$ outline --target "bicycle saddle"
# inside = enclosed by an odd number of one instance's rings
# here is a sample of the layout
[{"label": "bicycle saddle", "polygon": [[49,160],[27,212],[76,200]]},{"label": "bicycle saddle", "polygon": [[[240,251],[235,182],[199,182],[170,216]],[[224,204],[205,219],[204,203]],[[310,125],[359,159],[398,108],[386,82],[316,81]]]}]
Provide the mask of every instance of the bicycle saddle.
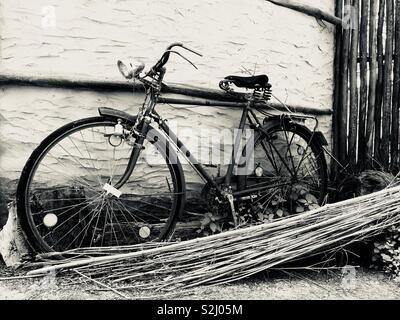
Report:
[{"label": "bicycle saddle", "polygon": [[265,88],[267,89],[271,87],[269,83],[269,79],[267,75],[260,75],[258,76],[247,77],[233,76],[229,76],[224,79],[230,82],[231,82],[236,86],[240,88],[256,89],[261,88]]}]

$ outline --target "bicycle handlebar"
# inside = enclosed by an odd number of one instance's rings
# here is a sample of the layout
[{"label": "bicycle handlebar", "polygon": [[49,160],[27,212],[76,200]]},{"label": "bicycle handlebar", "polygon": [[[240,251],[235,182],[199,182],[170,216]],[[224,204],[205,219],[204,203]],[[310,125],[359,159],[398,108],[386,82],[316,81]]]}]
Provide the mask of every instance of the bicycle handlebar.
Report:
[{"label": "bicycle handlebar", "polygon": [[161,68],[165,66],[168,61],[170,57],[170,54],[173,53],[177,54],[183,58],[190,63],[197,69],[197,67],[188,59],[178,52],[171,50],[175,47],[180,47],[201,57],[203,55],[199,53],[194,50],[187,47],[184,44],[177,42],[169,45],[158,62],[150,69],[156,72],[161,70]]},{"label": "bicycle handlebar", "polygon": [[127,79],[139,79],[144,80],[145,77],[150,76],[157,73],[161,71],[161,70],[165,65],[168,61],[171,53],[175,53],[188,62],[197,69],[197,67],[187,58],[177,51],[171,50],[175,47],[180,47],[197,55],[202,57],[202,55],[194,50],[187,47],[182,44],[182,43],[171,43],[164,52],[160,59],[150,70],[145,76],[139,77],[140,73],[144,70],[144,63],[138,62],[134,67],[131,62],[129,69],[122,61],[118,61],[117,65],[119,70],[123,76]]}]

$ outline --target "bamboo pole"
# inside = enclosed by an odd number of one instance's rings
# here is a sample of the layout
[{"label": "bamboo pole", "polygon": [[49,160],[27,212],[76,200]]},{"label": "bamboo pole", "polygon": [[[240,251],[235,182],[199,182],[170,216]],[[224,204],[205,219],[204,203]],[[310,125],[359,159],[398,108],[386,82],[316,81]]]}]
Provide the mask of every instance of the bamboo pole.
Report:
[{"label": "bamboo pole", "polygon": [[350,52],[350,102],[349,125],[349,143],[348,162],[350,165],[351,169],[355,170],[356,163],[357,151],[358,107],[358,65],[357,61],[359,45],[359,5],[358,0],[353,0],[352,5],[355,13],[352,17],[351,47]]},{"label": "bamboo pole", "polygon": [[[340,149],[339,136],[340,138],[340,119],[342,110],[341,101],[341,69],[342,35],[342,26],[337,26],[335,32],[335,49],[334,72],[334,94],[333,117],[332,125],[333,137],[333,156],[337,159],[339,159]],[[336,5],[335,10],[336,16],[341,17],[343,13],[343,0],[336,0]],[[335,161],[332,161],[332,178],[334,179],[337,173],[337,165]]]},{"label": "bamboo pole", "polygon": [[374,146],[374,157],[379,163],[381,160],[381,156],[380,152],[381,144],[381,133],[382,127],[381,123],[382,117],[382,107],[383,85],[384,61],[383,29],[384,28],[385,12],[385,0],[380,0],[378,19],[377,41],[378,71],[378,75],[376,91],[375,112],[375,123]]},{"label": "bamboo pole", "polygon": [[[350,28],[346,25],[343,31],[342,45],[341,68],[341,76],[340,74],[341,82],[341,102],[340,100],[341,107],[339,127],[339,135],[340,133],[339,146],[340,150],[339,155],[339,162],[344,166],[347,159],[347,134],[348,130],[347,126],[348,122],[348,81],[349,59],[350,37]],[[351,3],[350,0],[345,0],[345,6],[349,7]]]},{"label": "bamboo pole", "polygon": [[[156,102],[163,104],[180,105],[187,105],[204,106],[217,107],[240,108],[245,108],[248,104],[245,102],[227,102],[215,100],[197,99],[183,99],[159,97]],[[316,116],[321,115],[332,115],[332,110],[328,109],[324,109],[308,107],[296,106],[288,107],[290,111],[294,113],[311,114]],[[288,109],[284,106],[278,103],[273,103],[270,102],[266,103],[255,103],[255,107],[267,110],[273,111],[288,112]]]},{"label": "bamboo pole", "polygon": [[[126,81],[112,81],[92,79],[83,79],[59,77],[55,78],[40,76],[23,76],[12,74],[0,74],[0,85],[36,86],[41,87],[68,88],[83,90],[104,91],[132,92],[132,90],[139,92],[143,91],[143,86],[139,84],[133,84]],[[162,94],[174,94],[210,100],[217,104],[222,102],[230,102],[234,105],[238,106],[238,104],[247,102],[244,94],[238,93],[227,93],[220,90],[208,89],[192,86],[180,84],[164,84],[162,90]],[[287,105],[290,109],[296,112],[309,113],[316,115],[332,115],[332,110],[328,108],[314,108],[306,106],[296,105]],[[287,111],[287,109],[279,103],[272,102],[268,102],[268,106],[279,111]],[[211,105],[209,103],[204,105]]]},{"label": "bamboo pole", "polygon": [[399,170],[399,111],[400,104],[399,102],[400,94],[400,0],[396,1],[395,18],[395,45],[394,72],[393,86],[392,109],[392,118],[391,151],[391,168],[394,172]]},{"label": "bamboo pole", "polygon": [[321,10],[317,8],[306,5],[295,3],[294,1],[286,0],[265,0],[272,3],[276,5],[291,9],[297,11],[314,17],[331,23],[337,25],[342,25],[342,19],[339,18]]},{"label": "bamboo pole", "polygon": [[369,156],[373,157],[373,147],[374,139],[373,132],[374,134],[375,111],[376,94],[377,80],[377,26],[378,4],[378,0],[371,0],[370,7],[369,35],[369,54],[371,58],[370,63],[369,91],[368,104],[367,126],[366,133],[367,152]]},{"label": "bamboo pole", "polygon": [[359,120],[358,156],[360,167],[363,168],[365,163],[366,155],[366,125],[367,113],[368,91],[368,60],[367,62],[368,54],[368,28],[369,6],[369,0],[362,0],[361,12],[360,35],[360,55],[361,59],[360,66],[360,97]]},{"label": "bamboo pole", "polygon": [[57,88],[67,88],[84,90],[103,91],[128,91],[132,92],[132,90],[141,91],[144,89],[138,84],[132,84],[125,81],[119,81],[103,80],[91,78],[81,78],[58,76],[56,77],[44,76],[33,74],[24,74],[6,73],[2,72],[0,75],[0,85],[4,86],[8,85],[25,86],[52,87]]},{"label": "bamboo pole", "polygon": [[391,117],[392,83],[392,70],[393,48],[393,31],[394,21],[393,17],[394,9],[393,0],[386,0],[386,35],[385,58],[384,70],[383,87],[383,102],[382,125],[382,140],[381,147],[382,163],[385,169],[389,169],[390,153],[389,154],[390,149]]},{"label": "bamboo pole", "polygon": [[[54,77],[35,75],[22,75],[11,73],[0,73],[0,85],[36,86],[41,87],[66,88],[84,90],[103,91],[113,91],[130,92],[134,91],[139,92],[143,92],[143,87],[139,82],[133,83],[123,80],[124,81],[108,80],[104,79],[102,80],[90,78],[79,78],[59,76]],[[164,84],[162,91],[164,93],[180,94],[209,99],[228,101],[246,101],[245,96],[239,93],[227,93],[220,90],[202,88],[188,85],[178,84]]]}]

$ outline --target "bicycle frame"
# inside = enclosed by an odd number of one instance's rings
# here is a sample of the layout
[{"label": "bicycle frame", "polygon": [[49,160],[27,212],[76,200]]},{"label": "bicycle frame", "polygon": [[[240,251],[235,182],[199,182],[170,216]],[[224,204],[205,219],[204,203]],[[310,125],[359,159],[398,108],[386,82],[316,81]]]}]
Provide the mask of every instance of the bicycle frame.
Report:
[{"label": "bicycle frame", "polygon": [[[243,108],[238,134],[234,138],[235,141],[230,163],[229,164],[226,175],[220,179],[225,187],[230,188],[232,180],[235,166],[237,165],[236,160],[242,151],[243,150],[238,149],[241,137],[240,132],[243,132],[248,120],[253,130],[266,133],[263,129],[261,124],[252,109],[254,101],[250,101],[247,103],[238,104]],[[169,142],[173,143],[194,168],[200,176],[204,179],[221,194],[224,192],[217,183],[215,179],[212,178],[184,144],[168,126],[158,115],[155,111],[157,117],[155,120],[168,138]],[[282,184],[280,185],[276,185],[249,189],[232,192],[234,198],[247,196],[256,192],[274,188],[286,185]],[[187,105],[204,106],[204,100],[195,99],[187,103],[182,100],[180,104],[183,105]],[[160,98],[159,101],[164,104],[169,104],[176,103],[177,99],[164,98]],[[216,102],[218,107],[228,107],[232,106],[232,102]],[[217,106],[213,104],[207,104],[210,106]]]},{"label": "bicycle frame", "polygon": [[[222,191],[216,182],[206,171],[201,163],[196,159],[188,148],[184,144],[168,126],[164,121],[156,120],[159,124],[161,129],[166,135],[171,143],[172,143],[177,147],[181,154],[185,157],[198,173],[202,177],[219,192],[223,192]],[[238,133],[234,138],[234,147],[228,168],[227,172],[224,178],[224,186],[230,186],[232,180],[234,169],[236,165],[236,160],[240,151],[238,147],[241,137],[240,133],[244,130],[249,112],[250,103],[244,107],[239,127],[237,128],[239,129]],[[173,99],[163,98],[163,103],[168,104],[175,102]],[[193,100],[190,105],[202,105],[202,100]],[[220,106],[229,106],[229,104],[224,105],[222,101]],[[156,113],[157,117],[159,115]]]},{"label": "bicycle frame", "polygon": [[[220,186],[207,172],[202,164],[194,157],[192,153],[170,128],[167,124],[155,110],[156,104],[173,104],[201,106],[205,105],[219,107],[230,107],[234,106],[243,110],[237,134],[234,138],[233,150],[226,174],[223,178],[223,185],[231,190],[231,185],[234,174],[235,165],[237,165],[236,160],[242,151],[238,149],[241,138],[241,134],[245,128],[247,120],[256,129],[262,126],[252,110],[255,101],[250,100],[245,103],[238,103],[227,101],[210,102],[199,99],[195,99],[188,101],[163,97],[159,97],[157,92],[152,92],[146,108],[146,112],[143,116],[142,125],[134,146],[126,171],[120,180],[115,186],[119,190],[129,178],[133,171],[141,151],[152,121],[158,123],[159,127],[165,135],[170,143],[186,158],[188,162],[202,178],[222,195],[224,191]],[[245,196],[254,192],[256,190],[247,190],[232,193],[233,197],[241,196]]]},{"label": "bicycle frame", "polygon": [[[174,43],[167,48],[162,57],[150,70],[144,77],[137,76],[136,77],[143,84],[146,89],[146,99],[140,112],[134,130],[137,136],[129,162],[126,170],[119,182],[114,186],[117,189],[121,188],[128,180],[133,171],[142,149],[144,142],[151,127],[150,124],[153,120],[158,123],[160,128],[166,136],[168,141],[186,158],[188,162],[203,179],[218,192],[218,194],[230,198],[231,206],[233,202],[231,198],[243,197],[250,195],[256,192],[281,186],[281,185],[262,187],[256,189],[240,190],[240,186],[236,192],[233,192],[231,184],[233,179],[236,162],[240,152],[239,147],[242,133],[248,120],[252,130],[266,133],[252,109],[258,105],[254,94],[250,95],[244,99],[238,99],[223,101],[212,101],[197,99],[188,100],[163,97],[160,96],[161,90],[163,86],[163,79],[166,72],[165,64],[167,63],[171,53],[181,54],[170,49],[175,46],[179,46],[197,54],[201,55],[179,43]],[[207,173],[203,166],[196,160],[191,152],[168,126],[166,123],[155,110],[156,104],[191,105],[199,106],[232,107],[243,109],[238,133],[234,139],[233,151],[226,175],[221,182],[222,187]],[[137,73],[137,70],[141,71],[143,68],[128,72],[120,68],[121,73],[128,79],[134,78]]]}]

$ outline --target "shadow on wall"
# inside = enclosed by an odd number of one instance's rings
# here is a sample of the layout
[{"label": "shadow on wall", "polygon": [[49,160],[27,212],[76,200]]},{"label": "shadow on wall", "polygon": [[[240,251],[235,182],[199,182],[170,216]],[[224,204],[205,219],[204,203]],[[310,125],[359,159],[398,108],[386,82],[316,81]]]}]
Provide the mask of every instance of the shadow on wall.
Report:
[{"label": "shadow on wall", "polygon": [[[8,202],[6,194],[5,186],[5,182],[4,179],[0,178],[0,231],[6,223],[8,216],[7,202]],[[2,155],[3,151],[3,147],[0,140],[0,158]],[[1,114],[0,116],[0,129],[1,127]]]},{"label": "shadow on wall", "polygon": [[2,181],[0,181],[0,231],[6,223],[8,216],[7,202],[8,202],[3,189]]}]

